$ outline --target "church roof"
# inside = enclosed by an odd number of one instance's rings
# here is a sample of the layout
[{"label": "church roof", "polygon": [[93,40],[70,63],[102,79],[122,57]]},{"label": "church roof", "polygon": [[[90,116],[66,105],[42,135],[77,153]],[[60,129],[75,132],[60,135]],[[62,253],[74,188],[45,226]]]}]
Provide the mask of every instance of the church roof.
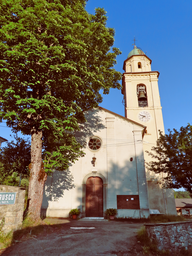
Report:
[{"label": "church roof", "polygon": [[128,58],[129,58],[134,55],[145,55],[143,51],[140,49],[135,46],[137,45],[134,45],[134,49],[128,54]]},{"label": "church roof", "polygon": [[143,125],[142,124],[128,118],[122,116],[109,110],[99,106],[98,108],[101,110],[103,110],[114,115],[123,119],[129,122],[131,122],[137,125],[142,127],[143,129],[143,135],[144,137],[144,133],[146,132],[146,129],[147,127]]},{"label": "church roof", "polygon": [[8,140],[0,136],[0,142],[6,142]]},{"label": "church roof", "polygon": [[176,207],[179,208],[192,208],[192,199],[190,198],[191,199],[186,198],[188,199],[184,198],[181,198],[183,199],[175,199]]}]

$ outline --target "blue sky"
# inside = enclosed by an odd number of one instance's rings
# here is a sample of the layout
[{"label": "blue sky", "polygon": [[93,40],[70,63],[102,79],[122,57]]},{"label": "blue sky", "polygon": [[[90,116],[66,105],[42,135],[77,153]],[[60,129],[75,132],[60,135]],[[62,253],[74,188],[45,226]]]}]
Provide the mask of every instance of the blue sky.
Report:
[{"label": "blue sky", "polygon": [[[93,14],[96,7],[103,7],[107,12],[108,21],[107,26],[115,29],[115,42],[114,46],[119,48],[123,53],[117,57],[117,64],[115,68],[119,71],[123,73],[123,63],[129,53],[133,48],[133,38],[136,37],[136,45],[141,48],[152,61],[152,71],[160,71],[159,82],[159,87],[164,120],[165,130],[174,128],[178,129],[182,126],[185,126],[191,122],[192,113],[192,88],[192,50],[190,49],[192,45],[192,1],[188,0],[184,1],[160,0],[152,1],[134,0],[121,0],[117,1],[109,0],[90,0],[87,4],[87,11]],[[110,94],[104,97],[103,103],[100,105],[106,108],[121,115],[124,115],[124,107],[122,103],[123,98],[121,92],[117,90],[111,90]]]},{"label": "blue sky", "polygon": [[[133,47],[133,38],[136,37],[136,45],[141,48],[152,61],[152,71],[160,71],[159,82],[159,87],[165,127],[165,133],[168,129],[179,128],[186,125],[191,122],[192,108],[191,100],[192,96],[192,52],[191,48],[192,44],[192,1],[188,0],[183,1],[179,0],[158,0],[154,1],[144,0],[121,0],[117,1],[111,0],[89,0],[87,4],[86,8],[89,13],[94,13],[94,9],[98,7],[102,7],[106,10],[108,19],[107,26],[115,29],[115,41],[114,46],[118,48],[122,51],[121,55],[117,57],[117,61],[116,70],[123,72],[123,63],[127,56]],[[124,116],[124,107],[122,103],[123,97],[120,91],[113,89],[109,95],[105,95],[101,106],[119,114]],[[0,123],[0,136],[10,140],[11,129],[5,127],[5,123]]]}]

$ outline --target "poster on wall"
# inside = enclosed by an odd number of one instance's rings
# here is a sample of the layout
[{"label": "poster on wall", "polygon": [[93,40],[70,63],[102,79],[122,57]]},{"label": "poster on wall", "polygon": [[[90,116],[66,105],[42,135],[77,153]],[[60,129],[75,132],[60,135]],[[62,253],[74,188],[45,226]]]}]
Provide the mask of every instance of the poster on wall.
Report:
[{"label": "poster on wall", "polygon": [[15,204],[16,194],[16,192],[0,192],[0,205],[2,205]]}]

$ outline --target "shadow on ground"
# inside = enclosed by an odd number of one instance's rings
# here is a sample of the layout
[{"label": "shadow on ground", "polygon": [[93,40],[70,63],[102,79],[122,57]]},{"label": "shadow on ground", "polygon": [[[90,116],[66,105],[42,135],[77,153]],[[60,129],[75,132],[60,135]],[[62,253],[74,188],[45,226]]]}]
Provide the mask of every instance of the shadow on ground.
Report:
[{"label": "shadow on ground", "polygon": [[132,223],[112,221],[78,221],[66,219],[61,219],[47,218],[43,221],[49,223],[49,225],[43,223],[35,227],[27,227],[21,230],[15,231],[13,237],[12,244],[10,247],[3,251],[1,255],[16,256],[35,256],[39,255],[44,256],[55,255],[53,256],[74,255],[82,256],[107,255],[138,255],[140,248],[138,248],[136,236],[138,231],[142,225],[142,223]]}]

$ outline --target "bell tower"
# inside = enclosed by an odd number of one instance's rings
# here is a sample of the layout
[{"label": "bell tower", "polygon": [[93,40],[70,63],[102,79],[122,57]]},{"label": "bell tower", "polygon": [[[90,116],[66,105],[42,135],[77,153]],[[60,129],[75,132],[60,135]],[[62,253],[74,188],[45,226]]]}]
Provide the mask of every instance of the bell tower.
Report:
[{"label": "bell tower", "polygon": [[147,150],[150,151],[151,147],[156,145],[156,142],[158,138],[158,130],[161,130],[164,134],[164,126],[163,121],[162,110],[158,86],[159,71],[151,71],[151,60],[138,48],[134,44],[134,49],[129,53],[128,57],[124,62],[123,68],[125,72],[123,75],[123,88],[122,93],[124,94],[125,108],[125,117],[129,118],[137,122],[141,123],[147,127],[147,132],[144,138],[144,153],[145,161],[148,161],[148,155],[145,151]]},{"label": "bell tower", "polygon": [[[124,95],[125,109],[125,117],[129,118],[146,126],[147,128],[146,133],[143,139],[143,149],[145,162],[150,162],[151,160],[150,156],[145,151],[151,151],[151,148],[156,145],[156,142],[159,136],[159,130],[164,133],[164,126],[158,84],[159,71],[151,71],[151,60],[142,50],[138,48],[134,44],[134,49],[128,54],[128,58],[124,61],[123,70],[124,68],[123,81],[123,85],[122,94]],[[174,196],[170,194],[171,193],[173,194],[172,190],[163,189],[159,182],[162,178],[162,174],[156,175],[151,172],[146,172],[146,174],[148,185],[148,189],[150,209],[156,209],[165,214],[176,214]],[[169,199],[167,194],[169,192]]]}]

